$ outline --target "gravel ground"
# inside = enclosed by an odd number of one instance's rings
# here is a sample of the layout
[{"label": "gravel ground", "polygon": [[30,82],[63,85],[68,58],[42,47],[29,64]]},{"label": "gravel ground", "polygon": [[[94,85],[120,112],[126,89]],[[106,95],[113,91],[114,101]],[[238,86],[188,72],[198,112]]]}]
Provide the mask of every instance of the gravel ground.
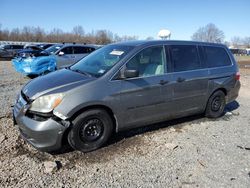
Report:
[{"label": "gravel ground", "polygon": [[70,151],[59,155],[52,155],[37,151],[23,141],[19,136],[17,129],[13,126],[11,118],[11,107],[19,90],[29,79],[25,78],[14,71],[9,61],[0,61],[0,102],[1,106],[0,115],[0,187],[122,187],[250,187],[250,83],[250,69],[241,71],[241,80],[242,86],[238,100],[227,106],[227,112],[225,116],[215,120],[208,119],[201,116],[197,116],[165,122],[147,127],[124,132],[115,135],[107,146],[96,151],[86,154],[74,151]]}]

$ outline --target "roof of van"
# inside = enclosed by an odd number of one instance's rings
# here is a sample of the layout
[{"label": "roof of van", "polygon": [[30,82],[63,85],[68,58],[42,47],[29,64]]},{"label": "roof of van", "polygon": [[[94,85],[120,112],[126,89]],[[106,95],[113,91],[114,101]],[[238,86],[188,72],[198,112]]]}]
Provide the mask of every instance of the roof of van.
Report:
[{"label": "roof of van", "polygon": [[185,45],[185,44],[204,45],[222,46],[226,46],[225,45],[217,43],[202,42],[196,41],[189,41],[173,40],[138,40],[134,41],[130,41],[115,43],[116,44],[130,46],[139,46],[144,45],[148,44],[146,45],[163,44],[170,44],[174,45],[173,44],[177,45],[180,44]]}]

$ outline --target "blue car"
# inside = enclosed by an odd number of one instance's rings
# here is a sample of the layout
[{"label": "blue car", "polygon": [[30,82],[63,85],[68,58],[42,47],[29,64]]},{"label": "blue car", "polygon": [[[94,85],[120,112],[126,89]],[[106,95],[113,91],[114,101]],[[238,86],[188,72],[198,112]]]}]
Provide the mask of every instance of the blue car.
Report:
[{"label": "blue car", "polygon": [[16,70],[16,71],[28,76],[33,76],[45,74],[56,70],[56,61],[55,57],[51,56],[42,56],[38,57],[29,57],[25,58],[21,57],[18,57],[12,60],[12,63]]},{"label": "blue car", "polygon": [[12,63],[17,72],[19,72],[27,76],[37,76],[49,73],[50,72],[63,68],[75,63],[84,57],[98,48],[98,46],[92,45],[88,45],[68,44],[56,44],[43,51],[38,54],[33,54],[29,56],[21,57],[17,57],[12,60]]}]

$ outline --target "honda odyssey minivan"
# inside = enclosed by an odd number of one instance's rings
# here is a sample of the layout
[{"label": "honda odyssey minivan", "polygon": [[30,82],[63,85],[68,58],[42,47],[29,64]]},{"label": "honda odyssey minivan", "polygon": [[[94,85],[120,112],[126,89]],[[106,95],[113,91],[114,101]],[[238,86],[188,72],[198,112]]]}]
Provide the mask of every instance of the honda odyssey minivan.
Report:
[{"label": "honda odyssey minivan", "polygon": [[238,95],[240,87],[238,67],[233,56],[227,47],[221,44],[180,41],[140,41],[126,42],[108,45],[95,51],[75,64],[47,75],[36,78],[23,87],[18,96],[13,111],[14,121],[19,129],[21,134],[26,141],[41,151],[52,151],[60,149],[64,140],[67,140],[72,148],[85,152],[94,150],[104,145],[113,133],[166,120],[204,113],[206,117],[215,118],[222,116],[226,104],[236,99]]}]

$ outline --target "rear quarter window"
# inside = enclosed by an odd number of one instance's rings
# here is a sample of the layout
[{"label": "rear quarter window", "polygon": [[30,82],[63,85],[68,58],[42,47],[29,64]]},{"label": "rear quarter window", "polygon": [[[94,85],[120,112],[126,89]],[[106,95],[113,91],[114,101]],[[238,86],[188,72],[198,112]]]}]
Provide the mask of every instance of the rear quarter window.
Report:
[{"label": "rear quarter window", "polygon": [[208,68],[217,67],[228,66],[232,64],[232,63],[228,55],[228,54],[224,48],[220,47],[205,46],[204,49],[205,54],[205,58]]}]

